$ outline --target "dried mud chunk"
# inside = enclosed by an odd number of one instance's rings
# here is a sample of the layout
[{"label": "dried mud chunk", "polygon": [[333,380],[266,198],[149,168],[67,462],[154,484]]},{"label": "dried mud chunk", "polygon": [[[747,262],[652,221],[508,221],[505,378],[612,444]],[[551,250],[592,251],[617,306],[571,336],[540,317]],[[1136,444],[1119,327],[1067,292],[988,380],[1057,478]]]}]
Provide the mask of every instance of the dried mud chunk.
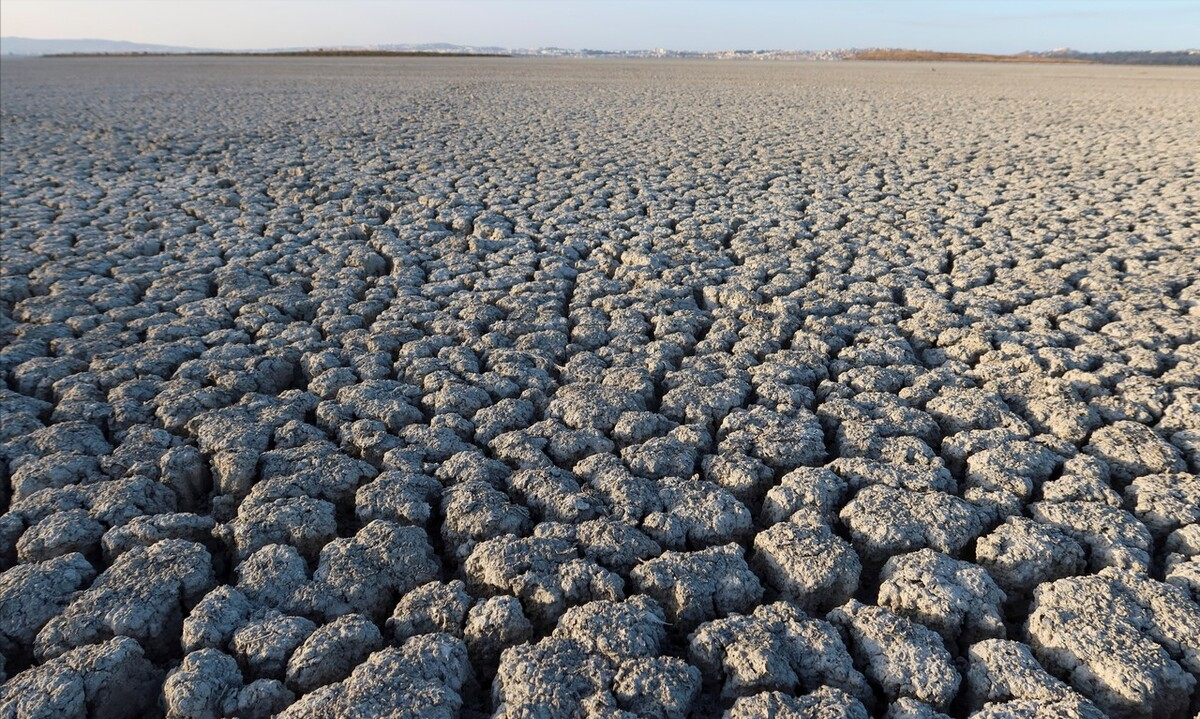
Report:
[{"label": "dried mud chunk", "polygon": [[97,575],[94,569],[81,554],[68,554],[40,563],[22,564],[0,573],[0,651],[7,655],[28,650],[39,630],[69,604],[77,591],[82,589]]},{"label": "dried mud chunk", "polygon": [[214,649],[202,649],[186,655],[181,664],[168,675],[163,686],[163,695],[168,719],[219,719],[233,714],[237,708],[237,694],[242,689],[243,679],[235,658]]},{"label": "dried mud chunk", "polygon": [[837,520],[837,513],[842,505],[847,489],[846,481],[826,468],[811,468],[803,467],[785,474],[779,484],[768,491],[763,501],[762,512],[762,523],[769,525],[784,521],[796,512],[806,508],[816,510],[828,525]]},{"label": "dried mud chunk", "polygon": [[244,625],[233,634],[230,644],[231,653],[236,657],[248,677],[282,679],[290,656],[317,628],[313,622],[302,617],[275,614]]},{"label": "dried mud chunk", "polygon": [[865,666],[867,675],[882,687],[889,700],[893,701],[901,696],[908,696],[927,703],[939,710],[944,710],[957,694],[961,679],[951,656],[936,633],[880,607],[868,606],[853,600],[830,613],[828,620],[846,629],[851,639],[851,649],[861,666]]},{"label": "dried mud chunk", "polygon": [[1033,652],[1048,669],[1063,677],[1107,715],[1121,719],[1146,716],[1161,717],[1184,716],[1188,709],[1188,698],[1197,685],[1193,673],[1200,671],[1200,609],[1177,588],[1117,570],[1107,569],[1094,576],[1062,579],[1036,589],[1027,628]]},{"label": "dried mud chunk", "polygon": [[110,529],[103,535],[101,542],[105,559],[110,563],[122,554],[138,546],[149,546],[166,539],[181,539],[194,542],[203,543],[209,539],[216,522],[210,517],[186,513],[169,513],[165,514],[134,518],[124,525]]},{"label": "dried mud chunk", "polygon": [[1180,588],[1189,593],[1194,600],[1200,603],[1200,524],[1193,524],[1173,532],[1166,539],[1164,550],[1166,556],[1164,561],[1165,581]]},{"label": "dried mud chunk", "polygon": [[547,521],[575,523],[596,517],[603,511],[603,504],[589,492],[582,491],[577,477],[571,473],[557,468],[547,469],[526,469],[515,471],[508,481],[511,491],[524,501],[535,513],[540,515]]},{"label": "dried mud chunk", "polygon": [[1187,560],[1173,562],[1166,571],[1164,580],[1168,583],[1178,587],[1190,594],[1193,600],[1200,604],[1200,558],[1194,557]]},{"label": "dried mud chunk", "polygon": [[878,603],[900,616],[920,623],[938,632],[948,647],[965,646],[981,639],[1005,636],[1002,605],[1007,597],[983,568],[925,549],[889,559],[882,569]]},{"label": "dried mud chunk", "polygon": [[436,478],[423,474],[398,471],[381,472],[374,480],[358,488],[355,498],[355,514],[359,521],[366,523],[378,519],[390,521],[399,524],[426,525],[433,513],[431,505],[435,505],[442,492],[442,485]]},{"label": "dried mud chunk", "polygon": [[1083,451],[1105,462],[1110,469],[1112,480],[1122,487],[1140,476],[1187,471],[1178,449],[1166,442],[1145,425],[1130,421],[1118,421],[1109,426],[1100,428],[1093,433],[1088,444]]},{"label": "dried mud chunk", "polygon": [[465,618],[472,601],[462,581],[456,580],[449,583],[432,582],[419,586],[401,597],[386,625],[398,641],[402,642],[411,637],[421,634],[442,632],[461,637]]},{"label": "dried mud chunk", "polygon": [[183,623],[182,645],[185,652],[191,652],[206,648],[225,650],[235,631],[246,623],[255,610],[254,606],[240,590],[223,584],[209,592],[193,609]]},{"label": "dried mud chunk", "polygon": [[1200,523],[1200,477],[1181,472],[1172,474],[1151,475],[1135,479],[1125,490],[1126,503],[1132,507],[1132,512],[1150,531],[1159,540],[1181,527]]},{"label": "dried mud chunk", "polygon": [[1102,713],[1066,684],[1049,674],[1033,656],[1028,646],[1017,642],[998,639],[989,639],[971,646],[967,654],[969,665],[966,676],[967,684],[966,703],[972,710],[978,710],[991,703],[1031,700],[1049,704],[1068,703],[1079,705],[1085,716],[1103,717]]},{"label": "dried mud chunk", "polygon": [[500,461],[487,457],[478,451],[474,450],[457,454],[437,468],[435,475],[446,487],[473,481],[481,481],[496,488],[504,488],[512,470]]},{"label": "dried mud chunk", "polygon": [[727,543],[748,533],[752,527],[752,517],[748,509],[730,493],[708,482],[693,480],[667,479],[656,483],[658,499],[657,509],[645,516],[641,528],[646,534],[666,547],[681,549],[685,546],[708,546]]},{"label": "dried mud chunk", "polygon": [[155,480],[159,478],[160,464],[163,454],[170,448],[179,444],[179,440],[165,430],[146,425],[136,425],[128,428],[120,444],[110,456],[102,458],[101,463],[107,475],[117,478],[141,474]]},{"label": "dried mud chunk", "polygon": [[510,596],[496,596],[478,602],[470,609],[464,630],[464,636],[472,657],[478,661],[477,666],[494,667],[504,649],[527,642],[533,635],[534,628],[525,615],[517,598]]},{"label": "dried mud chunk", "polygon": [[822,612],[842,604],[852,597],[857,588],[862,567],[859,558],[849,543],[833,534],[814,511],[810,510],[809,521],[804,521],[804,512],[798,513],[793,521],[777,524],[758,534],[754,541],[754,551],[750,563],[781,596],[805,610]]},{"label": "dried mud chunk", "polygon": [[[99,459],[92,456],[58,452],[23,463],[10,477],[13,502],[28,498],[39,490],[50,488],[59,488],[79,484],[89,484],[103,480]],[[8,424],[13,419],[5,412],[3,424]]]},{"label": "dried mud chunk", "polygon": [[326,370],[310,380],[307,389],[323,400],[333,400],[342,388],[352,386],[358,383],[359,379],[352,369],[344,367],[334,367]]},{"label": "dried mud chunk", "polygon": [[1000,396],[983,390],[946,387],[941,393],[926,404],[926,410],[938,423],[946,434],[951,435],[966,431],[1004,428],[1029,436],[1031,430],[1024,421],[1014,414]]},{"label": "dried mud chunk", "polygon": [[270,719],[278,715],[295,700],[295,695],[285,687],[281,681],[273,679],[259,679],[244,686],[238,694],[234,716],[238,719]]},{"label": "dried mud chunk", "polygon": [[1042,488],[1042,499],[1046,502],[1072,502],[1077,501],[1098,503],[1121,509],[1122,504],[1120,495],[1110,487],[1107,481],[1096,476],[1069,474],[1045,483]]},{"label": "dried mud chunk", "polygon": [[162,677],[161,672],[147,659],[138,643],[129,637],[119,636],[95,645],[77,648],[19,674],[0,687],[0,715],[8,717],[53,717],[57,719],[136,719],[152,711]]},{"label": "dried mud chunk", "polygon": [[[924,452],[930,452],[929,447],[937,443],[941,436],[937,422],[925,412],[909,406],[890,392],[869,392],[855,395],[853,399],[829,398],[819,406],[818,412],[825,429],[833,432],[844,456],[861,456],[877,460],[884,460],[890,446],[919,448]],[[844,388],[845,384],[828,386],[829,390],[839,386]]]},{"label": "dried mud chunk", "polygon": [[998,585],[1015,596],[1028,592],[1043,583],[1082,573],[1086,567],[1086,554],[1083,547],[1068,534],[1054,527],[1022,517],[1010,517],[992,532],[980,538],[976,546],[976,562],[985,569]]},{"label": "dried mud chunk", "polygon": [[703,624],[689,637],[688,656],[690,662],[700,668],[706,682],[720,684],[723,698],[748,696],[764,691],[780,690],[790,693],[804,689],[813,690],[825,685],[840,689],[861,700],[870,701],[871,691],[865,678],[857,671],[841,637],[835,628],[823,620],[811,618],[789,603],[779,602],[757,607],[751,615],[735,615]]},{"label": "dried mud chunk", "polygon": [[565,425],[574,429],[594,428],[606,432],[611,432],[624,412],[645,410],[644,400],[638,395],[615,387],[598,384],[576,382],[560,387],[556,392],[548,407],[549,415],[561,420]]},{"label": "dried mud chunk", "polygon": [[575,641],[568,639],[545,638],[535,644],[524,644],[507,649],[502,654],[493,687],[493,700],[498,709],[497,714],[506,717],[562,717],[585,716],[606,699],[613,705],[616,699],[607,694],[617,670],[614,662],[606,656],[589,652]]},{"label": "dried mud chunk", "polygon": [[526,429],[503,433],[489,443],[488,447],[495,458],[520,469],[539,469],[551,467],[555,465],[546,452],[549,442],[548,438],[531,435]]},{"label": "dried mud chunk", "polygon": [[[624,602],[600,601],[569,609],[550,636],[533,645],[526,644],[503,651],[493,691],[502,716],[571,716],[600,712],[612,714],[623,708],[646,716],[685,717],[700,687],[699,672],[677,659],[658,656],[665,633],[662,609],[650,598],[636,597]],[[637,705],[638,699],[657,703]]]},{"label": "dried mud chunk", "polygon": [[[474,414],[473,420],[476,430],[474,436],[475,442],[486,447],[497,437],[502,434],[527,427],[534,422],[534,405],[527,400],[518,398],[504,398],[489,407],[482,408]],[[564,420],[564,424],[572,425]]]},{"label": "dried mud chunk", "polygon": [[821,687],[806,695],[798,697],[777,691],[767,692],[737,699],[725,715],[725,719],[761,719],[765,717],[772,719],[866,719],[869,715],[860,701],[840,690],[830,687]]},{"label": "dried mud chunk", "polygon": [[703,476],[709,481],[729,491],[740,501],[751,502],[762,497],[771,485],[774,472],[759,460],[736,451],[706,456],[702,462]]},{"label": "dried mud chunk", "polygon": [[836,459],[827,466],[849,486],[856,491],[868,486],[878,484],[911,491],[939,491],[953,493],[957,491],[957,482],[945,467],[925,467],[879,462],[857,457]]},{"label": "dried mud chunk", "polygon": [[377,626],[364,616],[357,614],[349,614],[338,618],[314,631],[292,654],[287,664],[286,675],[286,685],[300,695],[306,694],[322,686],[345,679],[355,667],[367,659],[370,654],[382,648],[383,638]]},{"label": "dried mud chunk", "polygon": [[1027,434],[1004,428],[969,430],[944,437],[941,442],[939,454],[946,466],[957,475],[966,475],[968,458],[974,455],[988,450],[1002,447],[1009,443],[1022,441],[1028,438]]},{"label": "dried mud chunk", "polygon": [[731,613],[748,611],[761,599],[763,592],[761,585],[745,560],[742,548],[735,543],[695,552],[667,552],[657,558],[643,563],[630,572],[630,578],[637,591],[648,595],[659,601],[666,611],[668,618],[686,629]]},{"label": "dried mud chunk", "polygon": [[445,489],[442,499],[442,511],[444,515],[441,532],[445,545],[452,548],[456,559],[465,561],[479,542],[511,534],[519,536],[527,534],[532,528],[528,509],[521,505],[512,503],[507,495],[481,480],[469,480]]},{"label": "dried mud chunk", "polygon": [[555,420],[551,419],[531,425],[517,435],[535,443],[539,440],[546,440],[540,451],[555,465],[561,467],[572,466],[589,455],[611,452],[615,447],[609,438],[598,430],[592,429],[571,430]]},{"label": "dried mud chunk", "polygon": [[74,647],[95,643],[115,635],[133,637],[153,655],[169,656],[178,650],[184,608],[193,605],[215,582],[210,556],[203,546],[182,540],[166,540],[147,548],[137,548],[123,555],[98,577],[89,589],[74,599],[64,612],[47,623],[36,637],[35,652],[43,660],[53,658]]},{"label": "dried mud chunk", "polygon": [[417,424],[411,424],[399,432],[400,436],[406,443],[407,448],[420,450],[428,462],[443,462],[460,452],[472,450],[473,446],[461,439],[454,431],[445,427]]},{"label": "dried mud chunk", "polygon": [[1149,571],[1153,539],[1147,529],[1130,514],[1120,509],[1092,502],[1041,502],[1030,505],[1029,510],[1034,520],[1059,529],[1091,549],[1089,567],[1094,571],[1107,567],[1129,568],[1145,572]]},{"label": "dried mud chunk", "polygon": [[610,570],[624,575],[640,562],[658,556],[663,552],[661,546],[638,529],[621,521],[606,517],[603,517],[581,523],[575,527],[576,540],[582,548],[585,557]]},{"label": "dried mud chunk", "polygon": [[691,477],[694,472],[698,452],[697,447],[672,436],[650,438],[643,443],[628,447],[621,451],[621,456],[636,475],[656,479],[662,479],[668,477]]},{"label": "dried mud chunk", "polygon": [[1181,456],[1192,472],[1200,473],[1200,429],[1190,429],[1173,433],[1170,437],[1171,444],[1180,451]]},{"label": "dried mud chunk", "polygon": [[337,393],[337,402],[352,409],[357,418],[376,420],[384,423],[390,432],[397,433],[409,425],[423,420],[423,413],[410,401],[419,395],[419,388],[392,380],[373,379],[339,389]]},{"label": "dried mud chunk", "polygon": [[984,522],[976,508],[964,500],[942,492],[912,492],[873,484],[859,492],[840,512],[840,517],[849,529],[856,550],[867,559],[881,561],[896,554],[928,547],[953,556],[984,530]]},{"label": "dried mud chunk", "polygon": [[431,719],[456,719],[462,710],[463,698],[460,693],[472,673],[466,649],[461,640],[442,634],[430,634],[412,638],[399,647],[389,647],[370,655],[366,661],[356,667],[347,679],[313,691],[281,712],[278,719],[358,719],[362,717],[401,716],[418,716]]},{"label": "dried mud chunk", "polygon": [[[379,468],[383,463],[383,459],[389,451],[401,447],[403,442],[389,432],[383,423],[372,420],[358,420],[338,433],[341,444],[351,455]],[[289,423],[276,431],[276,447],[296,447],[326,438],[323,431],[310,425]]]},{"label": "dried mud chunk", "polygon": [[590,652],[602,654],[616,660],[634,657],[650,657],[656,655],[665,636],[665,619],[662,608],[654,600],[644,596],[635,596],[625,601],[599,600],[566,610],[551,635],[556,638],[573,640]]},{"label": "dried mud chunk", "polygon": [[1056,719],[1110,719],[1092,704],[1081,698],[1072,698],[1060,701],[1032,699],[1015,699],[1008,702],[988,704],[970,715],[970,719],[1042,719],[1047,716]]},{"label": "dried mud chunk", "polygon": [[337,601],[343,601],[354,611],[380,620],[391,605],[397,594],[401,595],[435,578],[439,570],[439,563],[423,528],[403,527],[377,519],[359,530],[354,537],[333,540],[321,551],[319,565],[313,576],[314,583],[327,587]]},{"label": "dried mud chunk", "polygon": [[678,425],[656,412],[644,411],[628,411],[622,413],[612,431],[611,436],[614,440],[627,445],[640,444],[654,437],[662,436]]},{"label": "dried mud chunk", "polygon": [[682,384],[669,390],[663,395],[660,408],[661,413],[670,419],[682,423],[714,424],[719,422],[733,409],[741,406],[750,389],[749,384],[741,380],[725,379],[706,386],[692,383]]},{"label": "dried mud chunk", "polygon": [[1044,446],[1031,442],[1006,442],[994,448],[984,450],[969,457],[967,461],[966,486],[1005,491],[1025,501],[1050,477],[1059,462],[1059,458]]},{"label": "dried mud chunk", "polygon": [[950,719],[948,715],[937,711],[926,703],[907,697],[900,697],[888,707],[885,719]]},{"label": "dried mud chunk", "polygon": [[823,463],[826,451],[822,428],[816,416],[806,411],[802,414],[791,416],[781,415],[765,408],[756,406],[749,409],[733,409],[725,418],[718,433],[720,453],[739,451],[758,459],[768,466],[777,469],[790,470],[802,466],[814,466]]},{"label": "dried mud chunk", "polygon": [[112,453],[113,448],[99,427],[85,421],[68,421],[56,423],[48,427],[34,431],[28,437],[28,441],[42,455],[59,452],[99,457],[107,456]]},{"label": "dried mud chunk", "polygon": [[1027,406],[1027,415],[1036,430],[1046,432],[1071,442],[1080,443],[1087,439],[1089,433],[1101,424],[1101,420],[1095,409],[1077,398],[1061,397],[1044,397],[1031,400]]},{"label": "dried mud chunk", "polygon": [[654,657],[650,658],[636,658],[623,662],[614,679],[612,692],[619,706],[627,711],[653,719],[684,719],[701,691],[701,679],[699,671],[679,659],[672,657]]},{"label": "dried mud chunk", "polygon": [[368,463],[353,459],[328,442],[311,442],[299,447],[273,450],[263,453],[260,458],[261,480],[254,485],[245,501],[251,506],[285,498],[304,496],[325,500],[337,506],[352,506],[355,492],[362,482],[376,476],[376,470]]},{"label": "dried mud chunk", "polygon": [[307,564],[296,548],[289,545],[269,545],[257,551],[236,567],[237,579],[236,587],[255,607],[264,607],[290,613],[304,614],[325,609],[304,602],[305,590],[310,588]]},{"label": "dried mud chunk", "polygon": [[54,513],[28,529],[22,534],[16,545],[18,559],[22,562],[42,562],[65,554],[78,553],[88,554],[99,545],[101,536],[105,533],[105,526],[89,517],[86,511],[77,509]]},{"label": "dried mud chunk", "polygon": [[287,544],[296,547],[303,556],[314,560],[324,547],[337,536],[337,525],[334,506],[328,502],[308,497],[296,497],[271,501],[259,505],[247,507],[239,512],[239,516],[222,529],[236,549],[237,560],[243,560],[261,548],[273,544]]},{"label": "dried mud chunk", "polygon": [[175,496],[168,488],[145,477],[138,476],[127,479],[107,481],[89,485],[73,485],[61,488],[44,489],[23,500],[12,502],[8,515],[31,524],[38,522],[58,512],[79,509],[86,510],[90,518],[107,526],[118,526],[140,516],[175,512]]},{"label": "dried mud chunk", "polygon": [[568,541],[542,537],[519,538],[506,536],[483,542],[477,545],[467,560],[464,569],[469,583],[475,591],[490,595],[501,593],[511,594],[519,598],[528,616],[539,623],[556,621],[569,606],[599,599],[618,600],[623,596],[623,579],[587,560],[579,559],[576,547]]},{"label": "dried mud chunk", "polygon": [[[665,480],[661,483],[633,475],[619,458],[610,454],[597,454],[584,459],[576,464],[573,471],[603,498],[610,508],[609,516],[633,523],[639,522],[649,513],[662,509],[659,487],[673,480]],[[746,512],[747,522],[750,515]]]}]

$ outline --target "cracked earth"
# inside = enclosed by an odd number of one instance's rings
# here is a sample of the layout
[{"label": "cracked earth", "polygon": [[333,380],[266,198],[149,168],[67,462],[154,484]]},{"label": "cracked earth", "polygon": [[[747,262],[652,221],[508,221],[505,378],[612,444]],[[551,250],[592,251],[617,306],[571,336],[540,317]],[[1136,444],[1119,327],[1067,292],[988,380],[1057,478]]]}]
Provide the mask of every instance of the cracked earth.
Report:
[{"label": "cracked earth", "polygon": [[3,61],[0,403],[0,717],[251,719],[690,717],[1183,719],[1200,712],[1200,119],[1200,77],[1186,68],[1026,66],[484,60],[137,58]]}]

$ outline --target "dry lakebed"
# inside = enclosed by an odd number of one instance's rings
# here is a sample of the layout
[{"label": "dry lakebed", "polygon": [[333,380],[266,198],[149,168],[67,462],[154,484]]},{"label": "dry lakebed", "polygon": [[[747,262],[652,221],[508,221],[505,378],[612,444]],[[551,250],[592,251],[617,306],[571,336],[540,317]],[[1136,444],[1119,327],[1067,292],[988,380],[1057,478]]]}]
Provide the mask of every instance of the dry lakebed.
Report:
[{"label": "dry lakebed", "polygon": [[760,718],[1186,719],[1200,709],[1200,75],[1193,68],[421,58],[111,58],[2,61],[0,344],[0,715],[2,719]]}]

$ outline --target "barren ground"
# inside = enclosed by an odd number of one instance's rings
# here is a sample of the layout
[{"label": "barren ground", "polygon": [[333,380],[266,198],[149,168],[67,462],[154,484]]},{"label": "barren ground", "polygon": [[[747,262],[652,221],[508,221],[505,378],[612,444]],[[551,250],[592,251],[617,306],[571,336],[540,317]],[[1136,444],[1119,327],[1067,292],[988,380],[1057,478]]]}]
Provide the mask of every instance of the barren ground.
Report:
[{"label": "barren ground", "polygon": [[1199,712],[1200,639],[1200,76],[1194,69],[928,64],[769,64],[504,60],[144,58],[4,61],[0,66],[2,204],[0,498],[0,717],[205,718],[532,717],[1189,717]]}]

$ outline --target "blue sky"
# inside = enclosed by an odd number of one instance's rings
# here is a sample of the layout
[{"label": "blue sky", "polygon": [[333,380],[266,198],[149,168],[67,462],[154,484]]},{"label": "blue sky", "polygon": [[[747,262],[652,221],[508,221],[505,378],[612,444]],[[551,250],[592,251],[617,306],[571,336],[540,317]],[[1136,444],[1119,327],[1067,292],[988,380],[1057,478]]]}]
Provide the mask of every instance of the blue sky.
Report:
[{"label": "blue sky", "polygon": [[1086,51],[1130,49],[1182,49],[1200,46],[1200,0],[690,0],[5,0],[0,5],[0,26],[4,35],[46,38],[97,38],[223,49],[441,42],[514,47],[550,46],[605,49],[827,49],[851,47],[896,47],[956,51],[1004,53],[1069,47]]}]

